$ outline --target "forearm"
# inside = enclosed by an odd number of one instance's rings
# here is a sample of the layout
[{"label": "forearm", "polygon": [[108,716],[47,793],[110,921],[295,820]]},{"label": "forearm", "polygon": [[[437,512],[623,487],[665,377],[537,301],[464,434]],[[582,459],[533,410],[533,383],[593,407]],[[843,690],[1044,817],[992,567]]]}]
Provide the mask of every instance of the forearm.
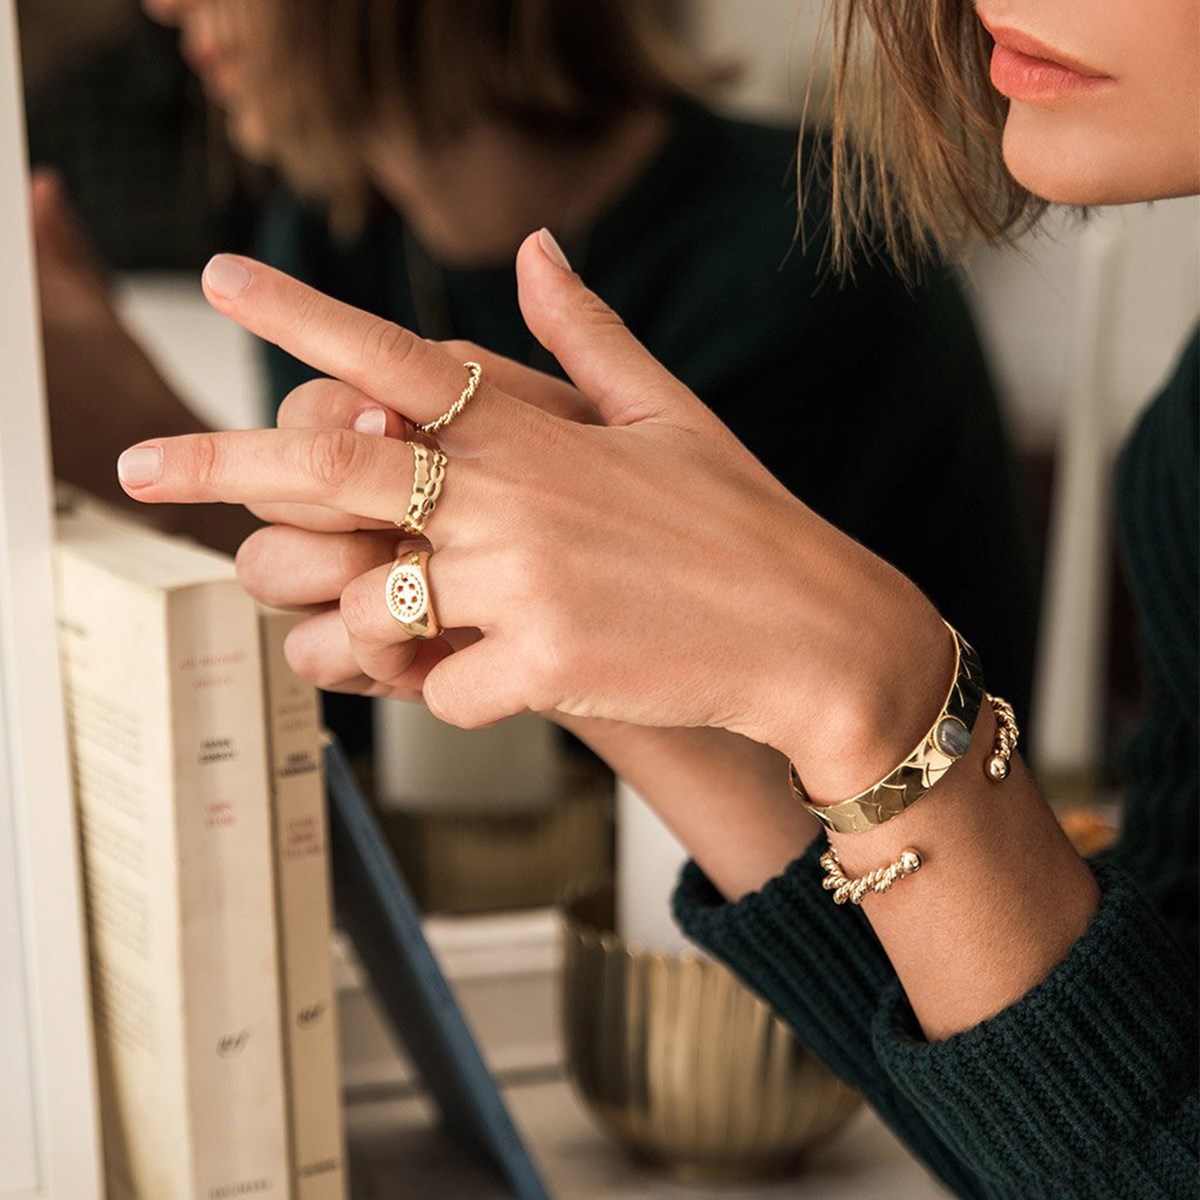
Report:
[{"label": "forearm", "polygon": [[714,729],[657,729],[607,721],[560,717],[560,722],[587,743],[654,808],[726,897],[735,900],[761,887],[804,851],[818,832],[817,823],[794,802],[787,785],[786,762],[778,752],[737,735]]}]

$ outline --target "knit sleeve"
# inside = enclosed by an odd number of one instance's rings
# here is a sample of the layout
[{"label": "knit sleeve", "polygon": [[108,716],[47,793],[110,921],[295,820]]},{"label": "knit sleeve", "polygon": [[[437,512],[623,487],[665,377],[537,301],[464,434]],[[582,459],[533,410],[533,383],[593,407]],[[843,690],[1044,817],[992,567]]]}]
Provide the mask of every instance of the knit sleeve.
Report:
[{"label": "knit sleeve", "polygon": [[1045,981],[995,1017],[940,1043],[925,1042],[897,980],[886,985],[872,1021],[872,1046],[884,1073],[978,1176],[996,1181],[1001,1194],[1026,1197],[1064,1195],[1083,1200],[1135,1195],[1146,1200],[1193,1195],[1197,1180],[1197,980],[1187,957],[1128,877],[1111,868],[1096,871],[1102,890],[1102,904],[1089,929]]},{"label": "knit sleeve", "polygon": [[727,903],[696,863],[686,865],[674,896],[675,918],[687,936],[726,964],[791,1026],[811,1050],[864,1097],[906,1143],[957,1195],[978,1195],[978,1185],[919,1111],[900,1091],[884,1071],[872,1044],[872,1020],[895,974],[872,929],[858,909],[836,909],[819,884],[824,874],[817,860],[825,841],[820,837],[785,872],[736,903]]},{"label": "knit sleeve", "polygon": [[925,1042],[898,981],[861,913],[834,908],[820,887],[815,848],[759,892],[727,905],[693,864],[686,869],[676,896],[676,914],[685,930],[757,989],[831,1067],[856,1086],[914,1151],[961,1195],[1031,1200],[1069,1195],[1075,1200],[1192,1196],[1197,1174],[1197,980],[1189,959],[1127,877],[1111,867],[1097,870],[1103,902],[1090,928],[1044,982],[995,1017],[940,1043]]}]

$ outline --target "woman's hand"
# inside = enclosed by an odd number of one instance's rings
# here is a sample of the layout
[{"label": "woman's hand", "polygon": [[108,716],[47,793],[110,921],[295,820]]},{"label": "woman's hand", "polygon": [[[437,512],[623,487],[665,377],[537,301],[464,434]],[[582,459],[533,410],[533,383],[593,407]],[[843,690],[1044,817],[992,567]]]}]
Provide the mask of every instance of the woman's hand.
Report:
[{"label": "woman's hand", "polygon": [[[804,850],[820,828],[794,801],[786,780],[785,765],[776,751],[723,730],[655,728],[593,718],[575,717],[556,711],[545,714],[585,742],[654,807],[660,817],[684,842],[725,896],[738,897],[758,888]],[[239,575],[249,590],[279,607],[324,607],[326,615],[301,626],[289,652],[321,687],[420,702],[419,686],[430,665],[455,646],[465,646],[480,635],[478,631],[456,631],[438,644],[418,643],[421,658],[403,665],[404,679],[383,683],[362,673],[337,606],[345,581],[394,561],[395,531],[335,532],[312,537],[303,558],[316,573],[271,573],[281,534],[278,527],[251,536],[238,554]],[[362,424],[386,437],[407,438],[414,434],[410,423],[347,385],[320,380],[297,389],[278,411],[280,427],[350,429]],[[599,420],[596,411],[571,385],[462,341],[441,344],[457,360],[480,361],[489,380],[547,412],[590,424]]]},{"label": "woman's hand", "polygon": [[[782,488],[703,405],[637,343],[611,311],[532,237],[518,255],[519,296],[527,323],[596,407],[604,425],[588,426],[547,414],[486,379],[473,403],[439,438],[450,459],[443,496],[429,524],[431,588],[443,627],[482,631],[474,644],[431,663],[417,660],[383,604],[387,563],[345,581],[340,606],[351,654],[365,675],[421,686],[432,711],[455,724],[474,727],[526,709],[660,726],[720,726],[776,747],[797,761],[813,792],[855,790],[888,769],[926,729],[949,677],[950,645],[933,609],[903,577],[819,519]],[[258,511],[294,527],[260,534],[255,553],[263,579],[307,573],[321,553],[309,539],[337,513],[344,527],[386,529],[408,502],[412,452],[398,441],[340,430],[291,428],[161,440],[124,459],[129,494],[151,502],[221,500],[272,506]],[[424,423],[443,413],[466,381],[460,362],[394,325],[349,308],[256,263],[222,257],[206,272],[206,289],[215,307],[385,408]],[[311,675],[321,655],[343,656],[347,645],[326,638],[298,663]]]}]

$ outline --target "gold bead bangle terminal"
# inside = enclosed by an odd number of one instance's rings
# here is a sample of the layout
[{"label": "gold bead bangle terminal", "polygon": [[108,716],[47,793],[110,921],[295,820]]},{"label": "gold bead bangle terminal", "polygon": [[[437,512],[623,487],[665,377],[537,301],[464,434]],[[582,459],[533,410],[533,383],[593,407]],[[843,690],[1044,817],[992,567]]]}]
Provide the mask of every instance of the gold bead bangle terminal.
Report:
[{"label": "gold bead bangle terminal", "polygon": [[860,906],[867,893],[883,894],[890,890],[896,882],[917,872],[922,866],[922,857],[915,849],[909,848],[903,850],[897,859],[887,866],[875,869],[857,878],[849,878],[841,867],[837,850],[831,847],[820,856],[819,863],[827,874],[821,885],[825,890],[832,891],[834,903],[840,905],[847,903]]}]

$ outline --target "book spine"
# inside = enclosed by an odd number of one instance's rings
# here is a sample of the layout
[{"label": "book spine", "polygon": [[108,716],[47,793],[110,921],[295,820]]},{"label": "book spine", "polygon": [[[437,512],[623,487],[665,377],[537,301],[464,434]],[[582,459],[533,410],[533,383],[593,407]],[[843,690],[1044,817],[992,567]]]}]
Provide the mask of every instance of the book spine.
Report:
[{"label": "book spine", "polygon": [[319,702],[316,690],[293,674],[283,653],[284,640],[298,619],[295,614],[259,609],[274,816],[285,1057],[288,1081],[293,1175],[296,1200],[347,1200],[337,1016],[331,951],[331,895]]},{"label": "book spine", "polygon": [[131,587],[60,546],[57,558],[59,643],[82,852],[107,1195],[112,1200],[191,1200],[193,1147],[188,1125],[179,946],[181,919],[178,903],[174,781],[171,772],[164,599],[161,593]]},{"label": "book spine", "polygon": [[168,595],[168,629],[173,756],[177,795],[178,872],[186,1059],[193,1154],[193,1194],[197,1200],[290,1200],[293,1194],[288,1158],[272,828],[257,614],[253,602],[231,581],[177,588]]}]

